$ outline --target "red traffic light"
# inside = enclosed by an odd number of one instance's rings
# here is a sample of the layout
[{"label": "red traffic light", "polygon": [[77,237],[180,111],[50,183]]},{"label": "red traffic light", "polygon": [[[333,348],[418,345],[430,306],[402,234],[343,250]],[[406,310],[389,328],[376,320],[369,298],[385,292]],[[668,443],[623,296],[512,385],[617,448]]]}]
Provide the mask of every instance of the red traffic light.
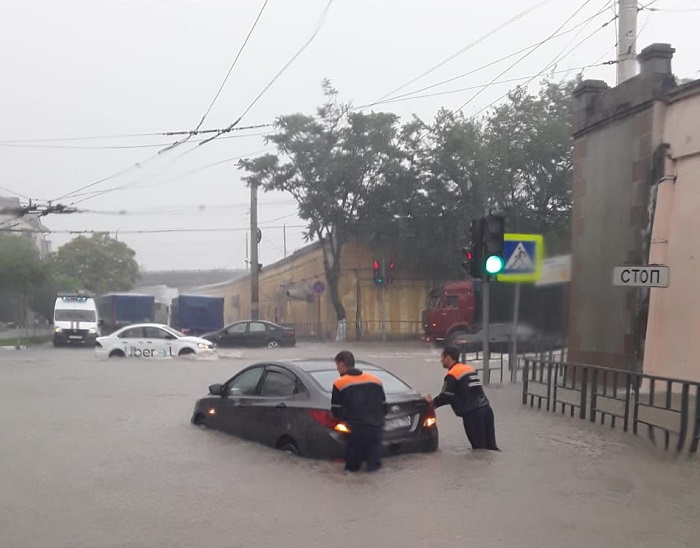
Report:
[{"label": "red traffic light", "polygon": [[373,262],[373,266],[374,270],[378,270],[379,268],[379,264],[377,260],[374,260]]}]

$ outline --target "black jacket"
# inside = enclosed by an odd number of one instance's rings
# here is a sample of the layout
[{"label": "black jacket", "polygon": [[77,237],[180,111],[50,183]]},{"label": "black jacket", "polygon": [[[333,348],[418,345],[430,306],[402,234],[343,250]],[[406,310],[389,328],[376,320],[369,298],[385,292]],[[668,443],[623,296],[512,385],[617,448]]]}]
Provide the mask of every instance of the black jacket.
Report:
[{"label": "black jacket", "polygon": [[387,407],[384,390],[380,379],[373,375],[352,367],[333,383],[331,409],[334,417],[350,424],[383,427]]},{"label": "black jacket", "polygon": [[433,400],[435,408],[445,405],[449,403],[456,415],[463,416],[471,411],[484,407],[489,406],[489,401],[483,390],[482,384],[478,377],[476,370],[471,366],[459,363],[455,363],[448,371],[445,377],[441,393]]}]

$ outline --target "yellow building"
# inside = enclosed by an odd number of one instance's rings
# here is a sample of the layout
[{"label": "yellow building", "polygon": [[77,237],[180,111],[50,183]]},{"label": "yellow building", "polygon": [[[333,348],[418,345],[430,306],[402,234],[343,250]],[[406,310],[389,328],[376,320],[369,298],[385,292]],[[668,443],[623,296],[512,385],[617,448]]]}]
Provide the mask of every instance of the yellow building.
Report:
[{"label": "yellow building", "polygon": [[[365,247],[353,240],[344,243],[341,258],[341,270],[339,293],[346,312],[348,340],[392,338],[417,338],[422,334],[421,312],[425,307],[428,292],[431,286],[429,281],[416,279],[396,265],[392,283],[385,285],[385,321],[382,323],[382,288],[375,285],[373,278],[373,261],[376,257]],[[330,298],[324,270],[322,249],[319,243],[313,243],[276,263],[264,266],[259,278],[259,311],[262,319],[294,326],[299,337],[308,336],[326,340],[335,340],[337,327],[336,314]],[[226,324],[251,317],[251,281],[248,275],[229,282],[196,288],[198,294],[225,297],[224,317]]]}]

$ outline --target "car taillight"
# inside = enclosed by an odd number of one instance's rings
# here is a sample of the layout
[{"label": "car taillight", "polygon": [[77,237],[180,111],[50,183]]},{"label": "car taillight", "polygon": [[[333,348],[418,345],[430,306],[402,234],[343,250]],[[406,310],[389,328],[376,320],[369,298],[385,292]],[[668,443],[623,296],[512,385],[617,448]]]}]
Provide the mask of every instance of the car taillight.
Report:
[{"label": "car taillight", "polygon": [[435,426],[437,421],[435,411],[433,408],[429,408],[426,412],[424,417],[423,426],[429,428]]},{"label": "car taillight", "polygon": [[321,425],[329,429],[342,433],[350,433],[350,428],[346,424],[334,417],[330,411],[324,410],[311,410],[310,413],[312,418]]}]

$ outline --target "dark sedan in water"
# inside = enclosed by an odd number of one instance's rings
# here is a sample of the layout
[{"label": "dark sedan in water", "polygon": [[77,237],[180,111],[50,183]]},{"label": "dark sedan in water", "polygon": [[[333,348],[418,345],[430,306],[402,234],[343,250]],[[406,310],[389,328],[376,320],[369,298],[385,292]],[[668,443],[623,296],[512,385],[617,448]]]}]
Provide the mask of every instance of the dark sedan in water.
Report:
[{"label": "dark sedan in water", "polygon": [[296,336],[293,328],[279,325],[269,321],[245,321],[237,322],[225,327],[218,331],[202,335],[203,338],[213,343],[218,347],[262,347],[275,348],[283,346],[296,346]]},{"label": "dark sedan in water", "polygon": [[[211,385],[207,396],[197,401],[192,417],[192,423],[223,431],[295,454],[316,458],[343,458],[348,425],[332,417],[330,410],[332,385],[338,374],[334,361],[317,359],[257,364],[248,367],[224,383]],[[383,383],[388,405],[384,437],[384,455],[413,452],[432,452],[438,448],[438,432],[434,411],[413,388],[388,371],[368,363],[358,362],[357,367],[378,376]]]}]

